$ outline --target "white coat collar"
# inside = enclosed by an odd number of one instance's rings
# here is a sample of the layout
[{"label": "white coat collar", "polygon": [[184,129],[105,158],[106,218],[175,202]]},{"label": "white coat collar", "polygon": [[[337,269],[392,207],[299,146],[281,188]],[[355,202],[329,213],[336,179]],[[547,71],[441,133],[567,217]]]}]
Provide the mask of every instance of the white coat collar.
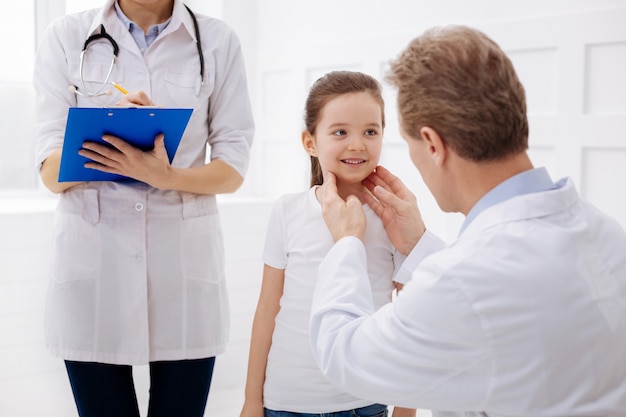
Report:
[{"label": "white coat collar", "polygon": [[482,231],[488,228],[499,224],[547,216],[566,209],[580,200],[575,187],[571,179],[565,178],[557,183],[557,189],[536,193],[526,194],[515,197],[490,207],[486,209],[473,220],[462,233],[459,239]]},{"label": "white coat collar", "polygon": [[[134,42],[128,31],[117,16],[114,6],[115,0],[108,0],[98,12],[94,18],[88,32],[88,37],[96,33],[100,33],[100,28],[103,24],[106,31],[122,46],[125,38],[128,37],[128,39]],[[190,36],[193,41],[196,42],[195,30],[192,17],[186,9],[184,3],[179,0],[174,0],[174,4],[171,22],[164,31],[162,35],[175,31],[182,25]]]}]

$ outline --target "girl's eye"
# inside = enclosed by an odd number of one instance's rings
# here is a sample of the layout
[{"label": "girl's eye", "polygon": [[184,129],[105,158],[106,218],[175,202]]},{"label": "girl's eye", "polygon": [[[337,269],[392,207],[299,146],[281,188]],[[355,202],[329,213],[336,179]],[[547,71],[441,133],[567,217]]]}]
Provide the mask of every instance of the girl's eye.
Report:
[{"label": "girl's eye", "polygon": [[377,135],[377,131],[373,129],[370,129],[365,132],[365,134],[368,136],[375,136]]},{"label": "girl's eye", "polygon": [[341,129],[336,131],[333,134],[333,135],[338,136],[342,136],[346,135],[346,131]]}]

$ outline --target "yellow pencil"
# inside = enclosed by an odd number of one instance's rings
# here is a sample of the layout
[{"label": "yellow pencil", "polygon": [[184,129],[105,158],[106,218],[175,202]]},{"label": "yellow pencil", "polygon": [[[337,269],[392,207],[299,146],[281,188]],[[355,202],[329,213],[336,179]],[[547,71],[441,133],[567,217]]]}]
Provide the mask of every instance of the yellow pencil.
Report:
[{"label": "yellow pencil", "polygon": [[123,94],[125,95],[129,93],[127,90],[120,85],[115,82],[111,82],[114,87]]}]

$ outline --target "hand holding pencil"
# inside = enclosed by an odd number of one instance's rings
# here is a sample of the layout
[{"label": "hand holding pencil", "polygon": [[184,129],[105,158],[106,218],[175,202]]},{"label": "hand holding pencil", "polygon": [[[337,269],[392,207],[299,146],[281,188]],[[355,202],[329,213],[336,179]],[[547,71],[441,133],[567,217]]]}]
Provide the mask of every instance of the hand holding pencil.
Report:
[{"label": "hand holding pencil", "polygon": [[128,90],[127,90],[119,84],[115,82],[111,81],[111,84],[119,91],[123,94],[125,95],[129,94]]},{"label": "hand holding pencil", "polygon": [[156,107],[148,95],[143,91],[139,91],[131,93],[119,84],[115,82],[111,82],[114,87],[124,95],[121,100],[116,103],[117,106],[149,106]]}]

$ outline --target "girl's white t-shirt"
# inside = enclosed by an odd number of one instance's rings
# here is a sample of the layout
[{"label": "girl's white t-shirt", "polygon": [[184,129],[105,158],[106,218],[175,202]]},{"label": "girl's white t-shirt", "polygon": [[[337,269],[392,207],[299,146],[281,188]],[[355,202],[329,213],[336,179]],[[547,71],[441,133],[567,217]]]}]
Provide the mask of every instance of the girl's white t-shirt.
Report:
[{"label": "girl's white t-shirt", "polygon": [[[276,317],[271,348],[269,352],[264,389],[264,406],[269,409],[305,413],[322,413],[347,410],[368,405],[373,402],[357,398],[338,389],[324,378],[313,359],[309,338],[309,316],[319,265],[334,243],[322,217],[320,205],[315,196],[315,186],[306,192],[286,195],[278,200],[271,213],[263,257],[264,263],[272,267],[285,270],[284,289],[280,304],[280,310]],[[368,269],[376,309],[391,301],[395,267],[396,251],[388,238],[381,221],[369,206],[364,206],[367,222],[367,228],[364,240],[368,258]]]}]

